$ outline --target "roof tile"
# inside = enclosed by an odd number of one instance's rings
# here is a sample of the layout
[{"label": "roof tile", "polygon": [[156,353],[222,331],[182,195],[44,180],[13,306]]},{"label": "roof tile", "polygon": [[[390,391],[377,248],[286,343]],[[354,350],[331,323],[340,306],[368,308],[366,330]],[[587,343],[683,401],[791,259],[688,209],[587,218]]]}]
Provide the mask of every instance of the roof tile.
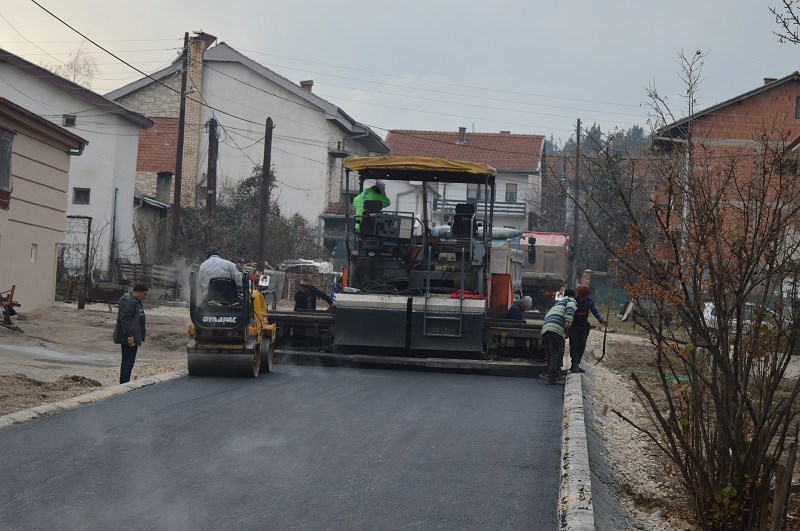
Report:
[{"label": "roof tile", "polygon": [[539,135],[500,133],[466,133],[466,144],[458,144],[459,132],[406,130],[390,130],[385,141],[392,150],[392,155],[407,156],[423,156],[467,161],[487,164],[501,171],[537,172],[539,169],[544,137]]}]

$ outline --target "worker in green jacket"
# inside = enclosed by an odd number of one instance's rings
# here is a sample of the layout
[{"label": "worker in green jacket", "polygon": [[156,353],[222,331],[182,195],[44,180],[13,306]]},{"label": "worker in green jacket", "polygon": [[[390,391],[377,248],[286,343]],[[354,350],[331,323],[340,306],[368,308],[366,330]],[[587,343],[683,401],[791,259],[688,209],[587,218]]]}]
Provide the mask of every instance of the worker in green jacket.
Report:
[{"label": "worker in green jacket", "polygon": [[365,201],[380,201],[383,209],[390,205],[390,200],[385,194],[385,186],[381,181],[376,181],[376,184],[369,188],[365,189],[353,199],[353,205],[355,210],[354,225],[356,233],[360,232],[360,224],[364,211],[364,205]]}]

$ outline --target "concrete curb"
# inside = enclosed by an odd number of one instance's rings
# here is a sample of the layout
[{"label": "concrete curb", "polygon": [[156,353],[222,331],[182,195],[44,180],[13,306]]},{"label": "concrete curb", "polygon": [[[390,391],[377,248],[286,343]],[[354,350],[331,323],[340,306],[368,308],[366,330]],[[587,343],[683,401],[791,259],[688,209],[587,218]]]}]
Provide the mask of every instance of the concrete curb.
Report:
[{"label": "concrete curb", "polygon": [[102,388],[57,402],[38,406],[28,409],[0,416],[0,430],[55,414],[59,412],[77,408],[86,404],[93,403],[151,385],[188,376],[187,371],[173,371],[135,380],[124,384],[120,384]]},{"label": "concrete curb", "polygon": [[562,435],[561,480],[559,496],[559,530],[595,530],[591,490],[591,477],[584,415],[582,381],[581,374],[567,374],[564,396],[564,411]]}]

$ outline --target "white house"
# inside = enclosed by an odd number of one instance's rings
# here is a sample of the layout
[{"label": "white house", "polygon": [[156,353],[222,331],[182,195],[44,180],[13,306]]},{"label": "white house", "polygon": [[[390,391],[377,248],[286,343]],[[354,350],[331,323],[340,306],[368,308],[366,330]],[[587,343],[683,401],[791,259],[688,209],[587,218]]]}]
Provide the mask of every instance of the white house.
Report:
[{"label": "white house", "polygon": [[[199,33],[190,38],[181,185],[181,205],[200,206],[206,194],[206,175],[208,171],[209,120],[214,117],[219,125],[219,145],[217,175],[217,189],[233,185],[252,174],[255,165],[263,162],[266,118],[271,117],[274,123],[271,158],[277,181],[276,199],[284,215],[301,214],[326,237],[337,230],[345,201],[341,158],[351,155],[387,154],[389,149],[379,136],[338,107],[313,93],[313,81],[292,82],[223,43],[210,47],[217,39],[211,35]],[[108,97],[153,119],[157,125],[142,135],[137,172],[138,187],[145,195],[170,203],[173,186],[167,181],[175,171],[175,156],[179,114],[182,62],[179,57],[173,65],[109,93]]]},{"label": "white house", "polygon": [[[89,144],[82,156],[72,161],[69,180],[67,216],[88,216],[92,218],[93,268],[107,274],[117,258],[138,262],[139,254],[134,236],[133,218],[136,158],[140,130],[154,125],[151,120],[104,97],[6,51],[0,49],[0,95],[42,117],[88,140]],[[66,233],[66,240],[77,235]]]},{"label": "white house", "polygon": [[[494,223],[496,227],[505,227],[528,231],[541,210],[542,192],[541,161],[544,139],[542,135],[513,134],[506,130],[496,133],[468,133],[464,126],[457,131],[390,130],[386,140],[394,155],[432,157],[467,161],[487,164],[497,169],[494,210]],[[438,196],[432,199],[432,219],[438,224],[449,223],[458,203],[476,203],[479,210],[488,197],[488,191],[479,186],[439,184]],[[414,195],[409,194],[405,201],[417,200]]]}]

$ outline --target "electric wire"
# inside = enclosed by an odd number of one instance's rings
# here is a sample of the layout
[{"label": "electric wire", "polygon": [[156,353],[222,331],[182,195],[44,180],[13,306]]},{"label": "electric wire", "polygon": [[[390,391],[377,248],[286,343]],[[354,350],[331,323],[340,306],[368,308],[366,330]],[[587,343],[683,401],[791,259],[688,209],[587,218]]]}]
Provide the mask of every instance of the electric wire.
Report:
[{"label": "electric wire", "polygon": [[[411,78],[367,70],[339,66],[311,61],[305,61],[310,63],[380,75],[412,79],[432,83],[506,93],[593,103],[637,107],[631,104],[623,104],[593,100],[553,96],[517,91],[512,91],[440,81],[426,80],[418,78]],[[147,74],[99,44],[78,30],[43,6],[36,0],[29,0],[64,25],[117,60],[146,77],[174,92],[180,93],[180,91],[168,86],[159,80]],[[401,110],[488,121],[495,123],[499,123],[529,127],[529,124],[496,120],[489,120],[484,118],[454,115],[450,113],[442,113],[430,111],[422,111],[400,107],[375,104],[358,100],[351,100],[340,98],[346,101],[351,101]],[[195,102],[208,108],[213,112],[219,113],[247,123],[258,125],[262,124],[222,110],[192,98],[186,97],[191,101]],[[238,80],[247,85],[287,101],[310,109],[318,110],[308,106],[280,96],[242,81]],[[478,149],[486,151],[495,151],[508,154],[529,155],[529,153],[517,153],[474,146]],[[297,60],[289,57],[243,49],[244,50],[293,60]],[[390,129],[367,124],[362,124],[374,129],[388,132]],[[233,79],[237,78],[213,68],[210,68]],[[554,129],[572,132],[572,129],[562,129],[556,128]],[[289,154],[304,158],[304,157],[281,150]],[[557,117],[561,115],[551,115]]]}]

